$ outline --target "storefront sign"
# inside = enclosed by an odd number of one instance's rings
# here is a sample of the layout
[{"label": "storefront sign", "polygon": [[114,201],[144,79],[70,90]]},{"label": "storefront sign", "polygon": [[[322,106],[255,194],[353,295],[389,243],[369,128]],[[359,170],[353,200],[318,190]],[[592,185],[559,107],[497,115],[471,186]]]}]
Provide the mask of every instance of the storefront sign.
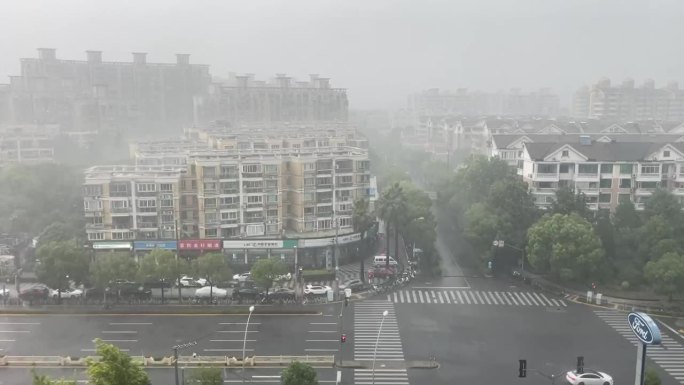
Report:
[{"label": "storefront sign", "polygon": [[223,242],[223,249],[270,249],[283,248],[283,240],[227,240]]},{"label": "storefront sign", "polygon": [[644,313],[639,312],[628,313],[628,323],[637,338],[644,344],[651,344],[653,345],[660,344],[661,340],[661,334],[657,324],[653,321],[651,317]]},{"label": "storefront sign", "polygon": [[221,240],[212,239],[210,240],[180,240],[178,245],[180,250],[220,250],[222,245]]},{"label": "storefront sign", "polygon": [[131,250],[131,242],[94,242],[92,248],[96,250],[120,250],[122,249]]},{"label": "storefront sign", "polygon": [[172,250],[176,250],[177,246],[177,241],[134,241],[134,250],[148,250],[159,249]]},{"label": "storefront sign", "polygon": [[361,240],[361,233],[354,233],[356,234],[351,234],[338,237],[338,244],[343,244],[355,242]]},{"label": "storefront sign", "polygon": [[334,244],[334,238],[332,237],[330,238],[308,239],[300,239],[299,242],[301,248],[318,247],[322,247],[329,246]]}]

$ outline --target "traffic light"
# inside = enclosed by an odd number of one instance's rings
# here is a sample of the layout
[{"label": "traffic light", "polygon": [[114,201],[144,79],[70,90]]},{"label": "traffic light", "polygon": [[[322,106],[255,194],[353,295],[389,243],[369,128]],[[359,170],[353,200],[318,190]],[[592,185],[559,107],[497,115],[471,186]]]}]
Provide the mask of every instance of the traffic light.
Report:
[{"label": "traffic light", "polygon": [[526,375],[527,367],[526,369],[527,364],[526,360],[522,359],[520,360],[519,361],[519,378],[525,378],[526,376]]},{"label": "traffic light", "polygon": [[584,373],[584,357],[582,356],[578,356],[577,359],[577,373],[580,374]]},{"label": "traffic light", "polygon": [[345,343],[347,339],[346,334],[342,334],[340,339],[341,343]]}]

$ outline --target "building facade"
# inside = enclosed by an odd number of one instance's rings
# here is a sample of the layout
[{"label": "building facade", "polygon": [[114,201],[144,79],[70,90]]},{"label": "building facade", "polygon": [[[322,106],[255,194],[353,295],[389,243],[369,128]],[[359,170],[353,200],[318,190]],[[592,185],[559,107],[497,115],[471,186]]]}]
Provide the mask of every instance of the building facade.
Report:
[{"label": "building facade", "polygon": [[590,210],[606,209],[613,210],[622,201],[633,201],[637,210],[642,210],[649,197],[658,189],[666,189],[679,198],[680,203],[684,204],[684,141],[664,142],[645,141],[625,142],[597,142],[586,136],[581,136],[577,143],[525,143],[523,147],[523,161],[519,172],[528,184],[537,206],[541,208],[548,208],[555,199],[555,191],[562,187],[567,187],[586,195]]},{"label": "building facade", "polygon": [[21,76],[10,76],[8,111],[7,115],[1,115],[0,119],[13,123],[36,122],[43,124],[59,124],[67,131],[115,131],[130,130],[132,134],[154,127],[182,126],[193,122],[194,100],[208,93],[211,78],[208,65],[190,64],[189,54],[177,54],[175,64],[147,62],[146,53],[133,53],[133,62],[104,62],[101,51],[86,51],[86,60],[64,60],[56,58],[56,49],[40,48],[38,58],[21,58]]},{"label": "building facade", "polygon": [[55,161],[55,139],[59,134],[59,127],[55,125],[4,125],[0,127],[0,166],[19,163],[27,164],[46,163],[51,163]]},{"label": "building facade", "polygon": [[612,85],[609,79],[603,78],[590,88],[584,87],[576,92],[573,102],[573,110],[576,117],[581,118],[593,117],[592,118],[626,121],[654,119],[670,121],[684,121],[684,90],[679,89],[678,82],[671,82],[661,88],[656,88],[653,80],[647,80],[640,87],[635,87],[634,80],[628,78],[618,85]]}]

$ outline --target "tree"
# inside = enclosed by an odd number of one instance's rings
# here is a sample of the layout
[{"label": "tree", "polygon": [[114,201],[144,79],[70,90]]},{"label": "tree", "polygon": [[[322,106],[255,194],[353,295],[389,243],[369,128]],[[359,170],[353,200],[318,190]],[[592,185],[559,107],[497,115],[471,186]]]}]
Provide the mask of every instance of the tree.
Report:
[{"label": "tree", "polygon": [[604,252],[599,239],[594,232],[590,223],[576,213],[567,215],[561,214],[545,215],[528,230],[528,259],[532,266],[542,272],[547,272],[563,279],[590,279],[597,275],[603,262]]},{"label": "tree", "polygon": [[317,374],[314,368],[310,365],[296,361],[291,363],[288,367],[283,370],[281,377],[281,381],[282,385],[318,385]]},{"label": "tree", "polygon": [[500,222],[500,217],[495,214],[488,205],[481,203],[475,203],[465,214],[466,220],[465,235],[474,249],[481,255],[491,246],[492,242],[496,237],[498,232],[502,231],[509,232],[510,229],[504,227],[504,223]]},{"label": "tree", "polygon": [[681,209],[682,207],[675,196],[666,190],[658,189],[650,196],[646,202],[644,210],[644,214],[649,218],[656,215],[660,215],[669,220],[675,220],[681,218]]},{"label": "tree", "polygon": [[48,377],[44,375],[40,375],[33,369],[31,373],[32,377],[32,385],[75,385],[78,383],[74,380],[67,380],[65,379],[53,380]]},{"label": "tree", "polygon": [[96,355],[101,357],[99,361],[89,360],[87,363],[87,371],[91,385],[150,385],[151,381],[142,366],[138,366],[132,362],[131,357],[113,345],[106,343],[99,339],[94,340],[96,348]]},{"label": "tree", "polygon": [[[492,213],[498,217],[502,227],[497,229],[502,239],[519,248],[524,244],[528,228],[535,222],[538,217],[538,210],[528,190],[527,184],[523,181],[514,176],[509,176],[504,179],[495,182],[490,188],[485,202],[490,209]],[[490,243],[494,239],[489,239]]]},{"label": "tree", "polygon": [[90,273],[92,284],[99,288],[106,288],[111,281],[118,279],[126,279],[135,276],[138,267],[133,258],[127,252],[112,252],[104,255],[98,256],[96,260],[90,265]]},{"label": "tree", "polygon": [[81,244],[83,240],[83,228],[74,229],[73,227],[63,222],[55,222],[45,227],[38,237],[38,246],[54,241],[62,241],[75,240]]},{"label": "tree", "polygon": [[672,224],[665,215],[659,214],[650,217],[639,230],[639,234],[640,240],[638,248],[643,263],[656,259],[662,256],[662,254],[658,254],[658,244],[667,239],[675,240],[676,236],[676,231]]},{"label": "tree", "polygon": [[576,193],[571,189],[567,187],[557,189],[555,193],[556,196],[554,202],[552,203],[550,211],[553,213],[566,214],[576,213],[583,218],[590,220],[593,214],[588,208],[586,195],[580,191]]},{"label": "tree", "polygon": [[646,279],[650,282],[657,293],[668,295],[669,300],[672,301],[672,297],[674,293],[684,290],[684,257],[674,252],[670,252],[665,254],[657,260],[648,262],[644,268]]},{"label": "tree", "polygon": [[61,301],[61,290],[67,289],[69,285],[69,281],[73,281],[79,284],[84,282],[87,277],[90,259],[83,246],[74,241],[53,241],[39,247],[37,251],[37,255],[40,261],[36,268],[36,274],[38,279],[50,287],[58,290],[58,301]]},{"label": "tree", "polygon": [[275,257],[258,260],[253,266],[251,270],[251,278],[260,286],[266,289],[266,297],[268,293],[274,282],[277,278],[287,272],[287,268],[281,260]]},{"label": "tree", "polygon": [[407,208],[406,199],[401,184],[397,182],[384,191],[377,203],[379,217],[384,220],[386,229],[386,236],[387,248],[386,253],[388,257],[387,259],[387,267],[389,267],[390,259],[390,231],[391,227],[394,227],[395,233],[395,254],[397,251],[398,247],[398,236],[399,222],[403,214]]},{"label": "tree", "polygon": [[216,283],[228,281],[232,278],[232,272],[223,253],[207,253],[200,256],[194,263],[195,271],[199,277],[206,278],[210,286],[210,303],[213,299],[213,288]]},{"label": "tree", "polygon": [[222,385],[223,381],[222,370],[219,368],[215,368],[208,367],[202,368],[192,369],[189,378],[185,380],[185,385]]},{"label": "tree", "polygon": [[[362,245],[361,255],[366,256],[367,254],[367,250],[370,246],[371,240],[368,238],[366,233],[375,222],[375,218],[369,213],[369,202],[364,199],[357,199],[354,203],[352,215],[352,221],[354,232],[361,232],[363,238]],[[359,255],[355,256],[360,259],[363,264],[363,257]]]},{"label": "tree", "polygon": [[611,260],[613,260],[615,255],[615,231],[610,216],[609,211],[605,210],[602,210],[597,213],[596,218],[595,231],[601,241],[605,251],[606,257]]},{"label": "tree", "polygon": [[613,216],[613,222],[614,226],[617,230],[624,229],[635,229],[641,226],[641,219],[635,209],[634,204],[630,201],[625,201],[619,203],[617,207]]},{"label": "tree", "polygon": [[185,259],[176,257],[173,252],[167,250],[155,249],[143,257],[140,263],[138,273],[142,280],[156,279],[157,280],[171,280],[177,284],[179,299],[181,302],[181,286],[180,282],[181,276],[189,271],[189,264]]}]

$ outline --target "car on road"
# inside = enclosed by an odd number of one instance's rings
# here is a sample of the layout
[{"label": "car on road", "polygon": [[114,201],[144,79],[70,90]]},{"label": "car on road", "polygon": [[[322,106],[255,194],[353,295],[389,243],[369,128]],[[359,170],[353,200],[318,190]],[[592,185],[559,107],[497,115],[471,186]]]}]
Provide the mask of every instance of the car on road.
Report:
[{"label": "car on road", "polygon": [[250,271],[245,273],[235,274],[233,277],[233,279],[239,282],[243,282],[250,279],[251,275]]},{"label": "car on road", "polygon": [[292,278],[292,274],[288,272],[287,274],[280,275],[275,277],[274,281],[278,282],[285,281],[290,281]]},{"label": "car on road", "polygon": [[196,290],[194,294],[195,298],[209,298],[210,296],[216,298],[226,298],[229,292],[225,289],[218,288],[216,287],[206,286]]},{"label": "car on road", "polygon": [[19,295],[19,299],[29,301],[34,300],[47,299],[50,293],[50,289],[46,286],[42,284],[38,284],[28,287],[20,291]]},{"label": "car on road", "polygon": [[6,289],[0,288],[0,298],[9,298],[10,296],[10,289]]},{"label": "car on road", "polygon": [[317,295],[324,295],[333,289],[329,286],[309,285],[307,285],[304,290],[305,295],[306,294]]},{"label": "car on road", "polygon": [[62,299],[79,298],[83,296],[83,291],[79,289],[71,289],[61,290],[60,294],[60,290],[54,289],[50,291],[50,295],[51,297],[56,299],[61,297]]},{"label": "car on road", "polygon": [[609,375],[603,372],[587,370],[582,373],[577,373],[577,371],[573,370],[566,373],[566,379],[570,385],[613,385],[613,378]]},{"label": "car on road", "polygon": [[351,289],[353,293],[360,290],[364,287],[364,283],[360,281],[362,280],[356,279],[351,279],[346,281],[339,285],[339,287],[340,291],[344,291],[346,289]]},{"label": "car on road", "polygon": [[120,280],[111,281],[109,285],[109,289],[108,296],[114,297],[125,298],[147,299],[151,298],[151,290],[145,288],[144,285],[138,282],[134,282],[125,280],[118,279]]},{"label": "car on road", "polygon": [[368,277],[369,279],[378,278],[388,278],[393,277],[396,273],[394,269],[390,268],[386,268],[382,267],[384,268],[375,268],[371,270],[370,269],[368,273]]},{"label": "car on road", "polygon": [[233,299],[244,299],[242,298],[250,299],[254,299],[262,294],[261,290],[255,287],[240,287],[233,289],[232,295]]}]

